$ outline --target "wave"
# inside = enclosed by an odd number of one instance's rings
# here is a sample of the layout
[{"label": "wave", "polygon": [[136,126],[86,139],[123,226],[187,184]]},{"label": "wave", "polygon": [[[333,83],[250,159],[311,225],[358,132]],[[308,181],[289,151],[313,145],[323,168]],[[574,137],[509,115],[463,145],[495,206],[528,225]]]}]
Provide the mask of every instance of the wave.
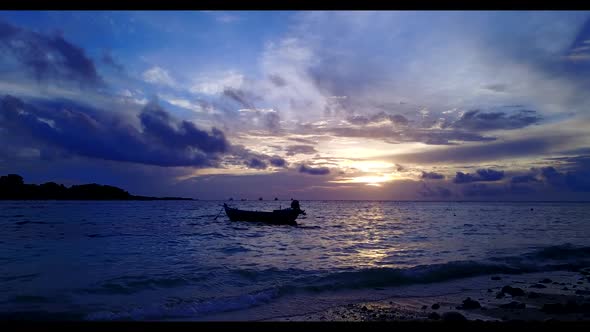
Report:
[{"label": "wave", "polygon": [[408,268],[371,268],[351,271],[335,272],[321,275],[303,271],[271,269],[259,270],[235,270],[241,277],[254,281],[262,279],[284,280],[285,275],[303,275],[270,289],[250,294],[246,294],[236,297],[213,299],[209,301],[185,303],[173,306],[157,305],[144,308],[139,308],[124,312],[102,312],[89,315],[87,319],[98,320],[134,320],[195,317],[212,313],[244,309],[267,303],[279,297],[302,292],[318,293],[319,292],[390,287],[405,285],[435,283],[470,277],[497,274],[513,274],[565,270],[577,271],[590,266],[590,247],[578,247],[568,244],[559,246],[541,248],[526,254],[515,256],[494,257],[480,261],[456,261],[438,264],[420,265]]}]

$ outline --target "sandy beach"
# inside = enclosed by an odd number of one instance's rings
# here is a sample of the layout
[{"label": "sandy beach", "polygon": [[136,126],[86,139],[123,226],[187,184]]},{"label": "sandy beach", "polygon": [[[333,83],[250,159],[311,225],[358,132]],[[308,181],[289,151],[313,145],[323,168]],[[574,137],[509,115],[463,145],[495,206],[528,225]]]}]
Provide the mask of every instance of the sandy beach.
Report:
[{"label": "sandy beach", "polygon": [[428,293],[441,292],[445,293],[432,296],[395,296],[373,301],[364,301],[333,307],[323,311],[294,316],[273,318],[266,321],[355,321],[359,322],[370,321],[456,321],[461,320],[480,321],[547,321],[551,320],[564,321],[590,321],[590,274],[585,270],[576,272],[562,271],[546,273],[535,273],[516,275],[493,275],[452,281],[435,285],[416,285],[386,290],[392,293],[409,294],[415,293],[421,288]]}]

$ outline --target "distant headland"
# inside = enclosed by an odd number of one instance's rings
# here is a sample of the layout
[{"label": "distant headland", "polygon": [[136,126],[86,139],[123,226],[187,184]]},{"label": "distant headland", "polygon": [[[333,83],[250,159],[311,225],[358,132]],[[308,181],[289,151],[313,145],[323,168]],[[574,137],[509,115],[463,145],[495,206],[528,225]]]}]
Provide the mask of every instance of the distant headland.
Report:
[{"label": "distant headland", "polygon": [[25,184],[22,176],[15,174],[10,174],[0,177],[0,200],[193,200],[192,198],[170,197],[159,197],[139,196],[133,195],[122,189],[114,186],[95,184],[97,183],[78,185],[73,185],[68,188],[62,184],[58,184],[54,182],[48,182],[40,185],[32,184]]}]

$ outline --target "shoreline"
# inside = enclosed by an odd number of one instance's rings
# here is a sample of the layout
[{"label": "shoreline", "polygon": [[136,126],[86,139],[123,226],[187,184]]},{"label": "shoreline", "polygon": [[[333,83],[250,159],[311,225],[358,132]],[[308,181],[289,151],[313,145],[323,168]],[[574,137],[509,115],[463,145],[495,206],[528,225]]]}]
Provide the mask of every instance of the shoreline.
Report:
[{"label": "shoreline", "polygon": [[[456,290],[457,284],[465,283],[465,289],[444,294],[417,296],[393,296],[383,299],[346,303],[316,312],[290,316],[269,318],[261,321],[282,322],[375,322],[422,321],[426,322],[445,321],[481,321],[488,322],[521,321],[539,322],[550,321],[590,321],[590,273],[586,270],[581,272],[563,271],[541,272],[513,275],[492,275],[463,279],[440,283],[432,288],[443,289],[450,286],[450,290]],[[396,288],[403,293],[402,288],[410,289],[410,293],[415,292],[421,285]]]}]

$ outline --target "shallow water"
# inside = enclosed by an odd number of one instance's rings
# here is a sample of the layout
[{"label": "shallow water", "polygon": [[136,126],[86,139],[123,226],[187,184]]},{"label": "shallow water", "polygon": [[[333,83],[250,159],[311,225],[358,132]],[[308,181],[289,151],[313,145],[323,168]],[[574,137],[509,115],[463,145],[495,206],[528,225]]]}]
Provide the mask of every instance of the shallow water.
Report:
[{"label": "shallow water", "polygon": [[[216,219],[222,202],[206,201],[188,201],[102,202],[2,201],[0,205],[0,222],[4,230],[0,234],[0,313],[30,312],[65,313],[81,319],[140,319],[203,318],[219,312],[268,305],[295,295],[401,285],[434,282],[469,276],[498,272],[513,273],[554,269],[587,264],[590,257],[590,205],[583,203],[478,203],[330,201],[300,201],[308,216],[298,219],[299,226],[281,226],[229,221],[223,213]],[[232,204],[243,209],[268,210],[289,206],[289,201],[246,201]]]}]

